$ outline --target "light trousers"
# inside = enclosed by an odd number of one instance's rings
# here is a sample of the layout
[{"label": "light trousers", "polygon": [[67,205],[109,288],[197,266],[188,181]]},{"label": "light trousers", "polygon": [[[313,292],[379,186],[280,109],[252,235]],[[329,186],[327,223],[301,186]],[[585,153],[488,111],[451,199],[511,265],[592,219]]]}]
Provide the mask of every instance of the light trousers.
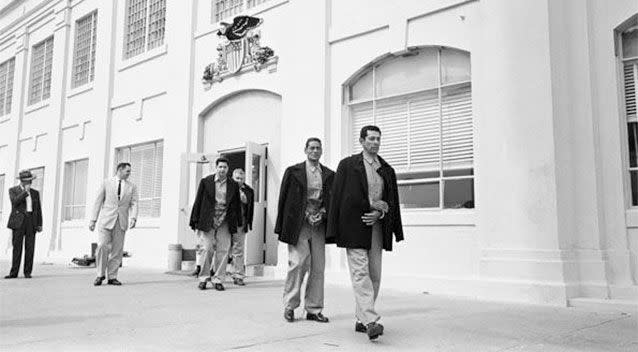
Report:
[{"label": "light trousers", "polygon": [[369,250],[365,249],[346,249],[347,256],[356,305],[356,316],[359,321],[365,324],[378,321],[380,318],[375,309],[375,305],[379,292],[381,278],[382,264],[382,244],[383,236],[380,224],[374,224],[372,230],[371,247]]},{"label": "light trousers", "polygon": [[233,234],[231,239],[232,273],[232,277],[235,279],[245,279],[245,261],[244,263],[245,244],[246,232],[244,232],[243,228],[238,228],[237,233]]},{"label": "light trousers", "polygon": [[322,311],[324,303],[324,281],[325,259],[325,236],[324,225],[313,227],[305,223],[300,232],[298,241],[296,245],[288,244],[288,250],[289,258],[287,275],[284,288],[283,301],[285,309],[293,310],[300,306],[301,287],[305,275],[309,270],[305,292],[305,309],[308,313],[317,314]]},{"label": "light trousers", "polygon": [[209,278],[208,274],[212,268],[215,274],[210,278],[213,283],[223,283],[226,275],[226,268],[230,246],[231,236],[228,225],[225,221],[218,229],[212,229],[208,232],[198,231],[199,238],[202,249],[201,255],[202,261],[199,282],[206,282]]},{"label": "light trousers", "polygon": [[121,229],[119,218],[115,223],[113,229],[100,228],[98,231],[98,242],[96,254],[96,264],[98,277],[105,277],[108,270],[108,279],[116,279],[119,268],[122,262],[124,241],[125,237],[125,230]]}]

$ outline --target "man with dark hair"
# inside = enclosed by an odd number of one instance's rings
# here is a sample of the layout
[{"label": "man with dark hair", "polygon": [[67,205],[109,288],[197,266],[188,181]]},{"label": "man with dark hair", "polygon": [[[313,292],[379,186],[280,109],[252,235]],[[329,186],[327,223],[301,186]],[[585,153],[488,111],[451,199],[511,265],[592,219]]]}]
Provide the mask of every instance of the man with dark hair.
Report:
[{"label": "man with dark hair", "polygon": [[245,183],[245,171],[241,168],[236,168],[233,172],[233,180],[239,185],[240,191],[241,208],[242,226],[239,227],[237,233],[232,235],[231,244],[232,272],[233,283],[240,286],[244,286],[245,272],[244,254],[245,246],[245,238],[248,231],[252,230],[252,225],[254,209],[254,192],[252,188]]},{"label": "man with dark hair", "polygon": [[404,240],[400,214],[397,182],[394,169],[378,155],[381,138],[381,130],[376,126],[364,126],[361,131],[359,140],[363,148],[363,152],[343,159],[338,166],[333,186],[328,223],[328,234],[334,236],[338,247],[346,248],[350,274],[356,302],[356,315],[355,332],[366,332],[371,341],[383,334],[383,326],[377,322],[381,317],[375,312],[375,304],[380,288],[382,250],[392,251],[393,233],[397,242]]},{"label": "man with dark hair", "polygon": [[[238,229],[242,224],[239,185],[228,177],[229,161],[223,157],[216,160],[216,173],[203,178],[200,182],[192,210],[189,226],[197,232],[202,250],[201,254],[202,258],[201,271],[198,287],[202,290],[206,290],[206,282],[210,280],[216,290],[221,291],[225,290],[223,283],[225,279],[228,256],[232,234],[236,234]],[[211,278],[203,275],[211,271],[211,265],[214,272]]]},{"label": "man with dark hair", "polygon": [[108,284],[118,286],[122,284],[117,278],[118,271],[122,261],[124,240],[127,229],[135,227],[138,210],[138,194],[136,185],[128,180],[131,172],[131,165],[125,161],[117,165],[115,177],[110,178],[103,181],[94,204],[89,227],[89,231],[94,231],[99,217],[98,232],[98,243],[96,257],[97,277],[94,282],[94,286],[100,286],[106,277],[108,268]]},{"label": "man with dark hair", "polygon": [[309,138],[306,142],[305,152],[307,157],[305,161],[287,168],[283,177],[280,193],[275,233],[279,234],[279,240],[288,244],[289,261],[283,297],[285,321],[294,322],[294,311],[300,304],[301,287],[306,271],[310,270],[307,280],[305,294],[305,301],[306,319],[324,323],[328,323],[328,318],[322,314],[324,299],[324,278],[326,233],[325,220],[328,208],[334,172],[318,162],[323,152],[321,141],[317,138]]},{"label": "man with dark hair", "polygon": [[25,278],[31,278],[35,244],[35,239],[36,233],[42,232],[42,215],[39,192],[31,188],[32,180],[37,177],[28,170],[24,170],[19,173],[20,184],[9,189],[9,195],[12,207],[7,227],[12,230],[12,244],[13,248],[12,257],[12,264],[9,275],[5,276],[5,279],[17,278],[21,262],[23,243],[25,251],[23,272]]}]

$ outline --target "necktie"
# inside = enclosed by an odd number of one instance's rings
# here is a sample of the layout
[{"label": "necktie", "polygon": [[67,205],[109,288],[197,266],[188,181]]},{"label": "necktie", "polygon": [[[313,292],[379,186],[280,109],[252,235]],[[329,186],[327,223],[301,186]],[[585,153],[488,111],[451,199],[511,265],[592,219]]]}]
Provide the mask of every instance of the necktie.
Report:
[{"label": "necktie", "polygon": [[118,197],[118,201],[120,200],[121,188],[121,181],[123,180],[119,180],[118,185],[117,195]]}]

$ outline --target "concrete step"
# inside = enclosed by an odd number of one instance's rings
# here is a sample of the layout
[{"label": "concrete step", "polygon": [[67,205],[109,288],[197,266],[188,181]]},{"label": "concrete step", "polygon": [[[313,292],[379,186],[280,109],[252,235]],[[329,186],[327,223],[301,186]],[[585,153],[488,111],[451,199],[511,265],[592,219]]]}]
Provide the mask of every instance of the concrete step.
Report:
[{"label": "concrete step", "polygon": [[610,299],[586,298],[573,298],[568,300],[568,306],[601,312],[607,311],[610,312],[619,312],[631,314],[638,314],[638,300]]}]

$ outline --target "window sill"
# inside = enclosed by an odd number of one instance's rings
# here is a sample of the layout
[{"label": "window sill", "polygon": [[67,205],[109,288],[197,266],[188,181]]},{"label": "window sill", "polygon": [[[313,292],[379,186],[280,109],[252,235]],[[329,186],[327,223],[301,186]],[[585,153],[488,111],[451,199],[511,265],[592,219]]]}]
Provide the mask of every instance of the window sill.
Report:
[{"label": "window sill", "polygon": [[75,88],[69,89],[68,93],[67,94],[67,98],[71,98],[93,90],[93,82],[91,82],[84,85]]},{"label": "window sill", "polygon": [[626,211],[626,227],[629,228],[638,228],[638,208],[631,208],[627,210]]},{"label": "window sill", "polygon": [[401,209],[402,220],[403,226],[475,226],[476,218],[476,214],[473,209],[461,210],[453,209],[447,210],[431,209],[405,209]]},{"label": "window sill", "polygon": [[2,116],[0,118],[0,124],[7,122],[11,120],[11,116],[9,113],[8,115]]},{"label": "window sill", "polygon": [[118,66],[118,72],[121,72],[138,65],[164,55],[167,53],[167,44],[164,44],[158,47],[128,59],[120,59]]},{"label": "window sill", "polygon": [[38,110],[46,108],[49,106],[50,99],[47,99],[27,106],[25,109],[25,115],[28,114],[29,114]]}]

